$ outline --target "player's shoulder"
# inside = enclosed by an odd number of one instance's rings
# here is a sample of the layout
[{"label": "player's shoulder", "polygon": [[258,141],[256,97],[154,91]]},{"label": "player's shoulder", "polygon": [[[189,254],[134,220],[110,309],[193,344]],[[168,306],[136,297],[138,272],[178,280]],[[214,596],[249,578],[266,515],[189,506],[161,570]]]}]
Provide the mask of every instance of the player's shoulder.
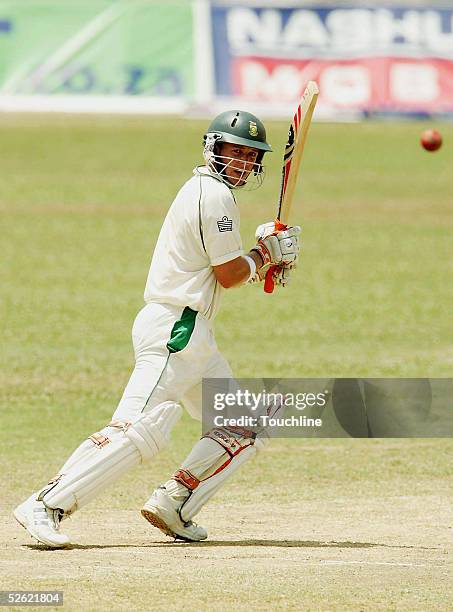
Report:
[{"label": "player's shoulder", "polygon": [[215,193],[220,193],[228,196],[229,197],[234,198],[230,188],[217,176],[208,170],[210,169],[205,166],[198,166],[193,169],[193,179],[198,182],[203,190],[208,190]]},{"label": "player's shoulder", "polygon": [[191,180],[196,181],[204,196],[209,196],[220,197],[224,200],[235,202],[235,200],[230,188],[218,177],[211,173],[206,166],[197,166],[193,171],[194,176]]}]

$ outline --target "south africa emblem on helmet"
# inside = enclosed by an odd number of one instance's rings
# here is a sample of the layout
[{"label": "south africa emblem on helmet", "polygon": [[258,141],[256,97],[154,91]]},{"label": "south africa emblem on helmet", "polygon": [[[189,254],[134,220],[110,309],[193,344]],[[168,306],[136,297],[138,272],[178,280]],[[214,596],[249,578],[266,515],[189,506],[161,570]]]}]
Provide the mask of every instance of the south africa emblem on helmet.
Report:
[{"label": "south africa emblem on helmet", "polygon": [[249,121],[249,134],[254,137],[258,136],[258,130],[257,125],[255,122],[251,121]]}]

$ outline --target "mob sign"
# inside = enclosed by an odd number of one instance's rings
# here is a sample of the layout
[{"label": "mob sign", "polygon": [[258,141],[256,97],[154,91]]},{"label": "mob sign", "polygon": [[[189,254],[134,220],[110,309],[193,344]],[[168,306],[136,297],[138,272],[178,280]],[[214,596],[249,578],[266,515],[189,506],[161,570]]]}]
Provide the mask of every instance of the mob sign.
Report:
[{"label": "mob sign", "polygon": [[444,113],[453,112],[453,9],[414,8],[348,8],[342,7],[310,8],[294,5],[281,8],[265,5],[243,6],[214,2],[211,9],[211,17],[215,63],[216,93],[223,96],[242,96],[248,99],[272,103],[293,102],[298,100],[307,81],[314,80],[320,84],[320,101],[324,108],[365,112],[415,112]]}]

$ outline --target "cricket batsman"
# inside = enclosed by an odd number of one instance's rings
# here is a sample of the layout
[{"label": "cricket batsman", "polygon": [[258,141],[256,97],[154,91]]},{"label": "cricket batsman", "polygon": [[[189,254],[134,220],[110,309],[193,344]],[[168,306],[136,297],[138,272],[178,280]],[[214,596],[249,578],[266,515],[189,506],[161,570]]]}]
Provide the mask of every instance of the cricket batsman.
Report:
[{"label": "cricket batsman", "polygon": [[[202,378],[232,378],[232,369],[217,348],[212,325],[225,289],[263,280],[267,270],[273,265],[275,285],[285,286],[298,257],[300,227],[290,227],[283,231],[276,231],[272,222],[257,227],[255,246],[244,255],[239,228],[240,218],[235,196],[237,190],[259,187],[264,177],[263,156],[272,150],[266,139],[265,127],[257,117],[245,111],[227,111],[214,118],[204,137],[204,165],[196,168],[192,176],[179,191],[166,216],[153,255],[144,294],[146,304],[138,314],[133,325],[132,336],[135,355],[135,367],[111,421],[107,426],[91,435],[76,449],[49,483],[34,493],[14,510],[15,519],[39,542],[54,548],[69,546],[71,540],[59,529],[62,520],[84,506],[133,466],[152,460],[169,440],[170,432],[182,414],[181,402],[194,418],[201,420]],[[141,510],[143,517],[166,534],[176,539],[198,541],[207,539],[207,531],[192,520],[202,507],[240,466],[254,456],[262,443],[252,432],[215,428],[203,434],[183,463],[167,481],[156,489]]]}]

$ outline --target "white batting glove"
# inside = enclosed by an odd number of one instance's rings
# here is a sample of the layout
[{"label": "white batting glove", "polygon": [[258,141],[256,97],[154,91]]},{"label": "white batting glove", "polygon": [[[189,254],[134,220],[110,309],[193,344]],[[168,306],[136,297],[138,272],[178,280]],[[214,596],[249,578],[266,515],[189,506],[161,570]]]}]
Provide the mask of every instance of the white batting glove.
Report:
[{"label": "white batting glove", "polygon": [[260,224],[256,229],[255,237],[258,241],[263,239],[273,234],[274,234],[278,237],[280,242],[283,239],[291,238],[296,245],[296,256],[293,260],[291,257],[287,258],[284,256],[292,252],[288,248],[288,242],[281,246],[282,256],[282,261],[283,265],[287,265],[287,263],[295,262],[297,259],[298,253],[300,249],[299,239],[298,235],[302,232],[300,226],[294,226],[290,227],[286,230],[275,231],[275,223],[273,221]]},{"label": "white batting glove", "polygon": [[[292,272],[297,266],[296,262],[283,266],[282,265],[276,266],[275,270],[273,274],[273,281],[276,286],[284,287],[288,285],[291,279]],[[266,266],[268,267],[263,268],[252,277],[248,282],[248,284],[255,284],[263,282],[265,277],[266,273],[270,266]]]},{"label": "white batting glove", "polygon": [[279,240],[276,235],[272,234],[259,240],[256,245],[256,246],[251,249],[255,251],[260,255],[262,262],[262,267],[266,266],[270,264],[273,265],[280,264],[282,261],[282,253]]},{"label": "white batting glove", "polygon": [[299,235],[302,229],[298,226],[292,226],[285,230],[277,231],[277,239],[278,237],[282,255],[281,263],[284,265],[289,265],[296,262],[300,251]]},{"label": "white batting glove", "polygon": [[263,267],[269,264],[276,265],[278,264],[283,265],[294,263],[297,259],[300,247],[298,236],[300,234],[301,228],[297,226],[291,227],[285,230],[277,231],[266,235],[266,231],[270,230],[270,223],[257,227],[257,233],[264,233],[263,237],[259,238],[257,244],[252,250],[256,250],[260,255],[263,262]]},{"label": "white batting glove", "polygon": [[255,231],[255,238],[257,241],[275,232],[275,224],[272,220],[271,222],[267,222],[258,226]]},{"label": "white batting glove", "polygon": [[273,275],[274,285],[284,287],[289,284],[292,271],[296,268],[296,263],[293,263],[286,266],[278,266],[275,271]]}]

